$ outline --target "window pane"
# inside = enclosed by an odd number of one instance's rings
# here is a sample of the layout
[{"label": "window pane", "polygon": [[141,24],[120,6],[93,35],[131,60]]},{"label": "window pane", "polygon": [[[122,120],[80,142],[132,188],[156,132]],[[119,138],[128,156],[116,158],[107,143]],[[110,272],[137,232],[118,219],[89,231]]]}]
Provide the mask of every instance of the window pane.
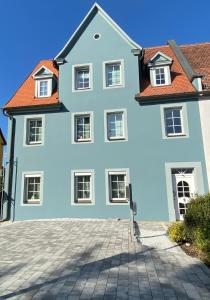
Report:
[{"label": "window pane", "polygon": [[39,177],[26,177],[25,180],[25,198],[24,202],[27,203],[29,201],[36,200],[40,200],[40,188],[41,178]]},{"label": "window pane", "polygon": [[86,175],[82,176],[76,176],[75,179],[75,190],[76,200],[89,199],[90,199],[90,184],[91,176],[89,175]]},{"label": "window pane", "polygon": [[107,134],[108,138],[120,138],[124,136],[124,126],[123,113],[111,113],[107,115],[107,130],[108,130]]},{"label": "window pane", "polygon": [[106,67],[106,85],[109,86],[120,85],[121,83],[121,64],[119,63],[115,63],[117,64],[107,64]]},{"label": "window pane", "polygon": [[42,141],[42,120],[40,119],[35,119],[31,120],[28,120],[27,129],[27,136],[28,144],[33,143],[41,143]]},{"label": "window pane", "polygon": [[83,67],[81,68],[76,68],[75,84],[75,88],[78,89],[85,89],[90,87],[90,72],[89,67]]},{"label": "window pane", "polygon": [[48,96],[48,81],[46,80],[41,80],[39,83],[39,96]]},{"label": "window pane", "polygon": [[77,141],[86,140],[90,140],[90,122],[90,116],[76,116],[76,139]]},{"label": "window pane", "polygon": [[180,134],[183,132],[182,125],[181,112],[181,108],[168,108],[164,110],[165,120],[165,126],[166,134],[169,135],[176,134]]},{"label": "window pane", "polygon": [[111,194],[111,198],[115,200],[119,200],[121,199],[125,200],[126,196],[126,193],[125,174],[121,174],[117,175],[110,175],[110,184]]},{"label": "window pane", "polygon": [[163,68],[159,68],[155,69],[155,77],[156,85],[160,85],[165,84],[165,69]]}]

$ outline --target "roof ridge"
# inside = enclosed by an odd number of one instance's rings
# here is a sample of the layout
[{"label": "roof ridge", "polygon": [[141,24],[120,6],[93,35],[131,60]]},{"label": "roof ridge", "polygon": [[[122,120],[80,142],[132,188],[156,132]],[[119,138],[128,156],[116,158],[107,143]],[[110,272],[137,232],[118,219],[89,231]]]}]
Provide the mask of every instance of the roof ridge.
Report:
[{"label": "roof ridge", "polygon": [[199,46],[197,45],[203,46],[207,44],[210,44],[210,42],[201,42],[203,43],[198,43],[184,44],[178,46],[182,47],[195,46]]}]

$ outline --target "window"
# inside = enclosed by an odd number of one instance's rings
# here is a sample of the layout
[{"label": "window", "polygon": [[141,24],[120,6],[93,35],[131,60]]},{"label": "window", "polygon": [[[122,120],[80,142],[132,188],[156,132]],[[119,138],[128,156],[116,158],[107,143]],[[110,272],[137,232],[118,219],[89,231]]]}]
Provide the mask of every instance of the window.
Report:
[{"label": "window", "polygon": [[75,116],[75,132],[76,134],[75,139],[77,142],[82,141],[90,141],[91,136],[90,127],[90,115],[81,115],[79,116]]},{"label": "window", "polygon": [[36,119],[28,119],[27,122],[27,144],[31,145],[32,144],[41,144],[42,142],[42,119],[40,118]]},{"label": "window", "polygon": [[93,141],[93,112],[80,112],[76,113],[72,113],[72,143],[92,143]]},{"label": "window", "polygon": [[72,192],[72,204],[75,205],[80,205],[78,204],[84,205],[88,204],[93,205],[94,203],[94,189],[93,185],[94,179],[94,171],[92,170],[76,170],[72,171],[72,185],[73,183]]},{"label": "window", "polygon": [[114,170],[106,170],[107,182],[108,183],[107,190],[107,204],[123,203],[127,205],[128,201],[126,193],[126,188],[128,185],[129,180],[128,179],[128,169],[118,169]]},{"label": "window", "polygon": [[165,125],[166,135],[168,136],[179,135],[183,134],[182,117],[182,108],[178,107],[173,107],[175,108],[165,108],[164,112],[165,120]]},{"label": "window", "polygon": [[27,173],[23,174],[23,204],[34,205],[40,204],[42,199],[42,174],[40,173]]},{"label": "window", "polygon": [[127,117],[126,110],[124,109],[122,110],[115,110],[105,111],[105,141],[108,142],[121,140],[123,141],[127,140]]},{"label": "window", "polygon": [[121,61],[113,61],[105,62],[103,63],[104,69],[104,75],[105,73],[104,80],[104,88],[121,87],[124,85],[124,64],[123,60],[119,60]]},{"label": "window", "polygon": [[156,68],[155,71],[155,81],[156,85],[165,85],[165,69],[163,68]]},{"label": "window", "polygon": [[87,90],[91,90],[92,86],[92,65],[90,64],[88,65],[77,65],[73,66],[73,72],[72,76],[73,80],[72,84],[73,88],[73,91],[80,91]]},{"label": "window", "polygon": [[49,97],[51,96],[52,82],[51,84],[52,80],[52,79],[44,79],[40,80],[36,80],[37,92],[37,94],[36,92],[37,97],[41,98],[42,97]]}]

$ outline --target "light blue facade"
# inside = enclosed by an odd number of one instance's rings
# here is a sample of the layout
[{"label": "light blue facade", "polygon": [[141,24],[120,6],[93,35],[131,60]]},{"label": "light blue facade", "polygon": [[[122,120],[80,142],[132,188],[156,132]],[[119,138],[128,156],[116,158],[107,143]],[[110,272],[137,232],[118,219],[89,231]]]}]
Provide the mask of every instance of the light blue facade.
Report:
[{"label": "light blue facade", "polygon": [[[41,112],[45,117],[44,145],[27,147],[23,146],[24,121],[25,115],[15,115],[16,124],[14,156],[17,160],[17,165],[14,170],[12,198],[14,198],[15,208],[14,219],[18,220],[50,218],[129,218],[129,205],[116,204],[112,205],[106,205],[106,186],[105,169],[129,169],[130,180],[133,190],[133,200],[137,202],[137,220],[168,220],[173,218],[173,205],[169,205],[167,190],[167,173],[165,167],[166,163],[184,163],[191,162],[200,163],[202,180],[200,192],[208,192],[198,103],[198,99],[169,99],[162,102],[158,100],[145,104],[139,104],[135,99],[135,95],[139,90],[139,72],[138,59],[130,52],[133,48],[98,12],[65,58],[66,62],[59,67],[59,98],[64,107],[62,111],[56,112]],[[167,103],[185,103],[186,108],[189,136],[184,138],[164,139],[162,135],[161,106]],[[94,170],[94,179],[95,205],[71,205],[71,199],[72,185],[71,170]],[[127,115],[128,141],[105,142],[104,125],[104,110],[126,109]],[[22,172],[43,171],[43,203],[39,206],[21,206]],[[93,112],[94,128],[94,142],[86,144],[72,144],[72,114],[76,112],[89,112]],[[125,87],[103,89],[103,61],[124,60]],[[93,89],[89,91],[77,92],[72,91],[72,65],[92,63],[93,73]],[[93,35],[97,32],[102,36],[99,40],[94,40]]]}]

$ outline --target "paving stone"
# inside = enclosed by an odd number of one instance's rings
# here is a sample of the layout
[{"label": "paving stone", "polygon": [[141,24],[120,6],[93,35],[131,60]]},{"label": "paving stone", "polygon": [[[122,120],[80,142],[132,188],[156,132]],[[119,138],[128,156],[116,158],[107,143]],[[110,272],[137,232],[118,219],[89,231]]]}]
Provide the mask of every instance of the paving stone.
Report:
[{"label": "paving stone", "polygon": [[130,226],[128,221],[104,220],[75,220],[55,220],[45,221],[15,222],[7,226],[0,226],[0,243],[1,247],[0,258],[0,300],[5,296],[9,299],[32,300],[64,299],[77,300],[87,299],[120,300],[149,300],[160,299],[169,300],[200,299],[205,300],[210,299],[210,271],[199,261],[188,256],[166,237],[166,228],[159,223],[140,223],[141,244],[131,241],[130,234]]}]

